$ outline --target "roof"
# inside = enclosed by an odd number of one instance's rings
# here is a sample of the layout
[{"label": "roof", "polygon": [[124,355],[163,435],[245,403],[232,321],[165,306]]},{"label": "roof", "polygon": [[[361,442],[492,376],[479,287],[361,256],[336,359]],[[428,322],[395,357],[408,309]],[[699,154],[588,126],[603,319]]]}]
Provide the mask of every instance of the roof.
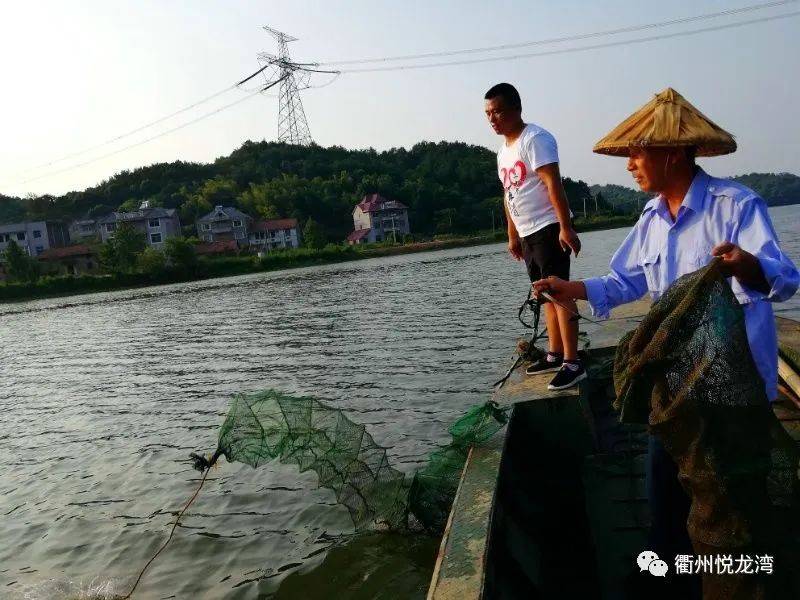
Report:
[{"label": "roof", "polygon": [[234,207],[230,206],[216,206],[212,211],[197,219],[197,222],[209,222],[233,220],[251,220],[253,218]]},{"label": "roof", "polygon": [[202,243],[195,245],[195,253],[198,255],[222,254],[230,252],[238,252],[239,246],[235,240],[229,240],[225,241],[219,241],[207,243]]},{"label": "roof", "polygon": [[695,147],[697,156],[714,156],[732,153],[736,150],[737,146],[733,136],[715,124],[672,88],[666,88],[625,120],[594,145],[592,152],[618,156],[628,156],[630,147]]},{"label": "roof", "polygon": [[366,213],[386,209],[391,209],[395,208],[400,209],[407,209],[407,206],[398,201],[387,199],[379,194],[376,193],[365,195],[361,202],[356,206]]},{"label": "roof", "polygon": [[37,258],[44,260],[56,260],[70,257],[85,256],[91,256],[95,254],[94,250],[90,247],[86,245],[76,245],[58,248],[52,248],[45,250],[39,254]]},{"label": "roof", "polygon": [[99,224],[118,222],[130,222],[149,219],[160,218],[177,218],[177,209],[167,209],[159,207],[153,208],[143,209],[131,212],[113,212],[97,220]]},{"label": "roof", "polygon": [[287,218],[285,219],[263,220],[255,222],[251,227],[251,231],[269,231],[298,228],[298,223],[297,219],[291,218]]},{"label": "roof", "polygon": [[351,242],[356,242],[367,236],[370,230],[371,229],[361,229],[359,230],[355,230],[348,235],[346,241]]}]

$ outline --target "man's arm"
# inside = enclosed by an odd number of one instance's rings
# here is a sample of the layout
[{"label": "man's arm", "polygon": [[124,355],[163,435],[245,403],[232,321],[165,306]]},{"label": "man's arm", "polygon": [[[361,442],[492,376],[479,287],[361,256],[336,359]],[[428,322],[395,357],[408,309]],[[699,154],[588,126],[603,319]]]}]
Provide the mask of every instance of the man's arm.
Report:
[{"label": "man's arm", "polygon": [[521,260],[523,257],[521,242],[516,228],[509,212],[505,196],[505,192],[504,191],[503,204],[507,222],[508,246],[509,252],[515,260]]},{"label": "man's arm", "polygon": [[550,277],[532,283],[534,291],[547,291],[558,301],[574,299],[583,299],[588,300],[593,315],[600,318],[607,318],[614,307],[641,298],[648,290],[647,280],[639,259],[641,219],[632,229],[612,258],[608,276],[590,278],[580,281],[565,281],[555,277]]},{"label": "man's arm", "polygon": [[569,207],[561,177],[558,163],[550,163],[536,169],[536,173],[545,185],[548,191],[548,197],[555,210],[560,226],[559,241],[562,247],[566,251],[572,250],[577,258],[581,245],[579,238],[572,226]]}]

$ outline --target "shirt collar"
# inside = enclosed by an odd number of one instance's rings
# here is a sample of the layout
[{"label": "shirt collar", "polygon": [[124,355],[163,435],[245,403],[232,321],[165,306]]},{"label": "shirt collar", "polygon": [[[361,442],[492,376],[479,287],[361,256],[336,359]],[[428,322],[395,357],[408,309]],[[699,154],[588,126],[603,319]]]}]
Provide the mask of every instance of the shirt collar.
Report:
[{"label": "shirt collar", "polygon": [[[697,171],[683,200],[681,206],[698,213],[702,211],[707,193],[710,177],[702,168],[697,167]],[[660,194],[649,202],[646,208],[653,209],[661,216],[670,221],[672,220],[662,196]]]}]

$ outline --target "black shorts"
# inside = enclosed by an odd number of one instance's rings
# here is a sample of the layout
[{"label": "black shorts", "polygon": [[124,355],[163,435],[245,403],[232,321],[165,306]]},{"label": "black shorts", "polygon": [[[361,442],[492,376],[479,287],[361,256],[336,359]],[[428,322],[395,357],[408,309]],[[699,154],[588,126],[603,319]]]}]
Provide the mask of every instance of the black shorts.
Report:
[{"label": "black shorts", "polygon": [[560,223],[553,223],[521,239],[522,250],[529,277],[532,282],[552,275],[568,281],[570,265],[569,252],[563,250],[559,242]]}]

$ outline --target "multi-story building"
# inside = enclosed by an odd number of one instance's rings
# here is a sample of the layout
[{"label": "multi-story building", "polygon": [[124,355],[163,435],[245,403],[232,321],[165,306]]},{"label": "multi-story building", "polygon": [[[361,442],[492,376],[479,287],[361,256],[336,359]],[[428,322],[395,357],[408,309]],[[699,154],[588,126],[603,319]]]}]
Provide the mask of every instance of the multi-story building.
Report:
[{"label": "multi-story building", "polygon": [[248,244],[248,232],[253,220],[250,216],[233,207],[216,206],[214,210],[200,218],[196,222],[198,237],[204,242],[228,241],[233,240],[240,246]]},{"label": "multi-story building", "polygon": [[98,220],[98,226],[101,240],[104,244],[112,237],[120,224],[126,223],[145,234],[148,245],[159,249],[167,238],[181,236],[181,227],[179,217],[176,209],[167,209],[158,207],[150,208],[148,202],[144,201],[138,211],[128,212],[114,212],[109,215]]},{"label": "multi-story building", "polygon": [[75,241],[83,240],[89,238],[100,238],[99,227],[96,219],[85,218],[87,219],[78,219],[71,222],[69,226],[69,232],[70,240]]},{"label": "multi-story building", "polygon": [[407,207],[399,201],[386,199],[378,194],[371,194],[365,196],[353,211],[354,230],[347,238],[348,243],[355,244],[370,242],[379,242],[387,239],[402,240],[403,235],[410,233]]},{"label": "multi-story building", "polygon": [[37,256],[48,249],[66,246],[70,240],[67,227],[63,223],[48,221],[35,221],[0,225],[0,253],[4,252],[11,240],[31,256]]},{"label": "multi-story building", "polygon": [[300,236],[297,219],[288,219],[264,220],[253,223],[249,233],[249,243],[251,248],[257,250],[269,251],[277,248],[298,248],[300,245]]}]

